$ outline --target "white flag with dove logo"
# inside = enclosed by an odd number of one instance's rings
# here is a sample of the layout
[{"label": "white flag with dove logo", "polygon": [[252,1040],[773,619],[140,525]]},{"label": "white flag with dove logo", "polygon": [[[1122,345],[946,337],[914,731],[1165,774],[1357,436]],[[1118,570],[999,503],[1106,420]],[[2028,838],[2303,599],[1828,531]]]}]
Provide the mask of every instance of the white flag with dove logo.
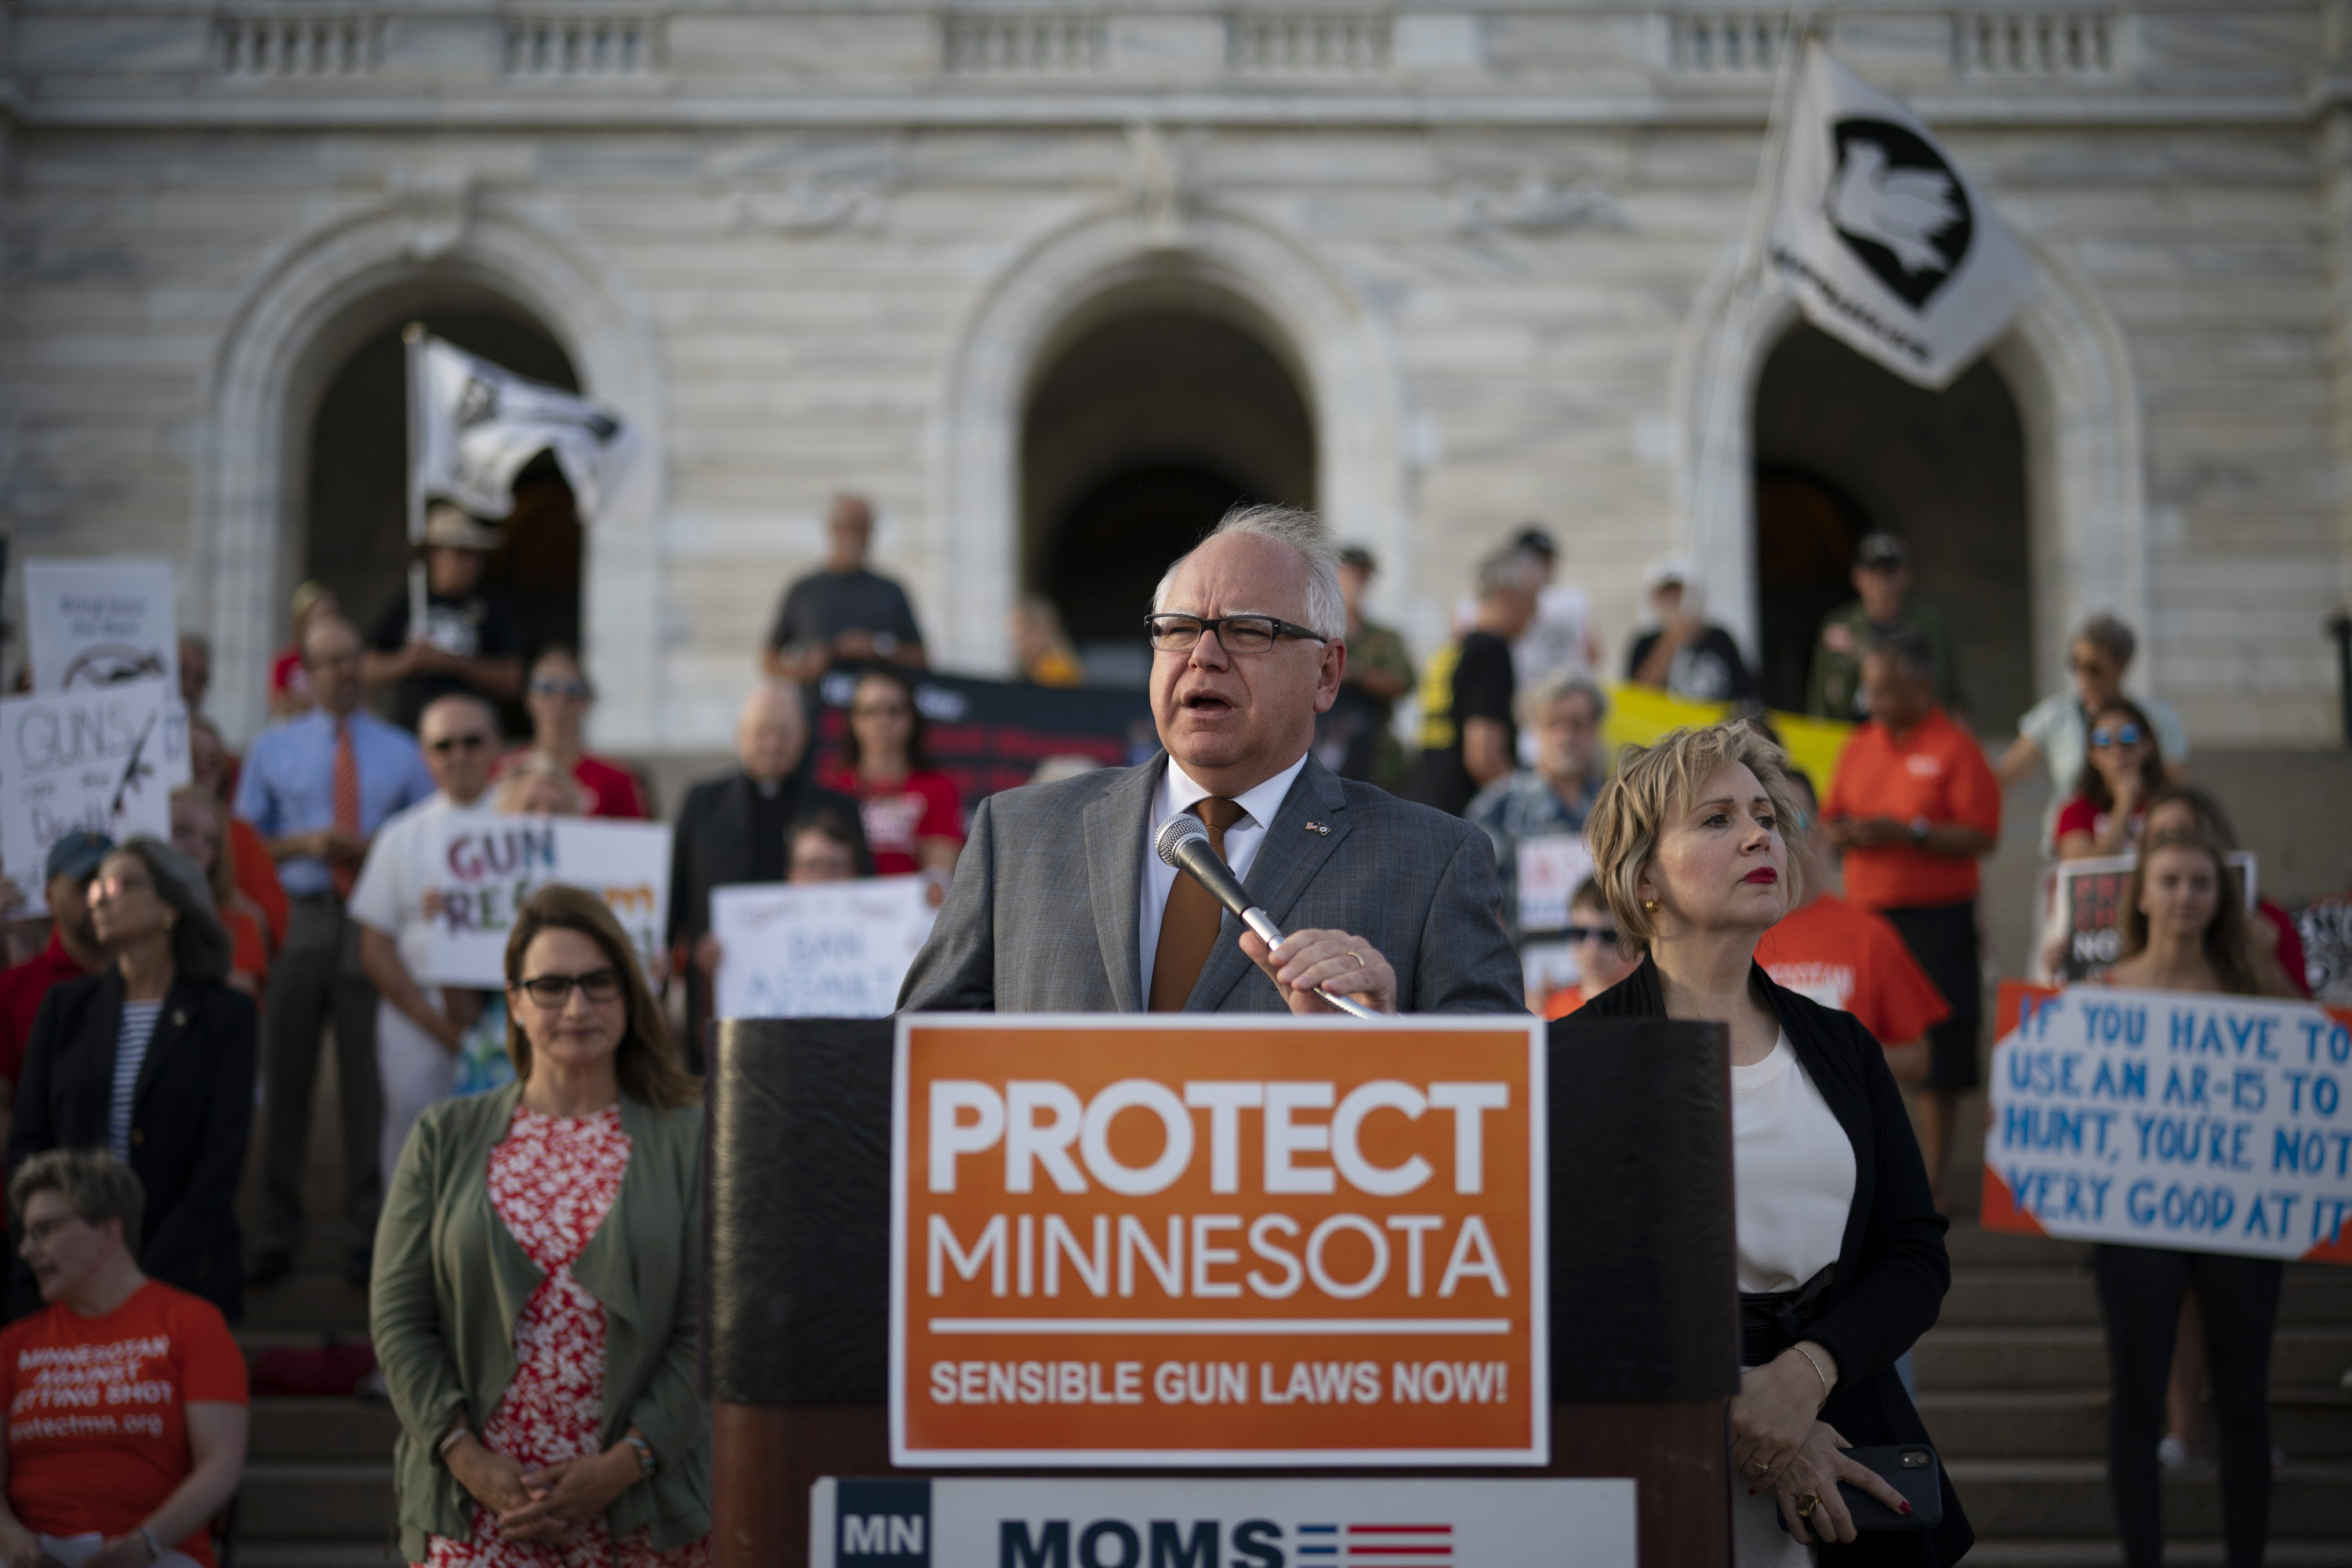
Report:
[{"label": "white flag with dove logo", "polygon": [[602,405],[572,393],[525,379],[437,338],[417,333],[408,344],[412,429],[412,529],[421,528],[426,500],[447,500],[483,520],[500,521],[513,510],[513,481],[541,451],[551,452],[583,521],[599,523],[642,506],[654,476],[650,455],[637,429]]},{"label": "white flag with dove logo", "polygon": [[1811,321],[1903,376],[1931,390],[1943,388],[2005,332],[2035,288],[2032,262],[1979,192],[1907,110],[1835,63],[1817,42],[1808,42],[1785,124],[1770,222],[1769,255],[1772,267],[1799,297]]}]

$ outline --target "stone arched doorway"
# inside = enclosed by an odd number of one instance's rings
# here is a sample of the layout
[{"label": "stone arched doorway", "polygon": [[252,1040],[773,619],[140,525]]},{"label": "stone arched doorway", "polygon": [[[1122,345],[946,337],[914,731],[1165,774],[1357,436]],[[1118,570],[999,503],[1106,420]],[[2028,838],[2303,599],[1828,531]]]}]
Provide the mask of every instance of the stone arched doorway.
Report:
[{"label": "stone arched doorway", "polygon": [[1909,546],[1916,595],[1934,603],[1952,626],[1974,726],[1988,734],[2007,731],[2035,696],[2026,436],[2017,404],[2000,369],[1982,360],[1942,392],[1928,392],[1895,376],[1810,325],[1797,325],[1779,340],[1763,365],[1754,398],[1755,548],[1759,665],[1770,705],[1801,710],[1811,651],[1822,615],[1855,596],[1847,577],[1853,546],[1866,531],[1895,532]]},{"label": "stone arched doorway", "polygon": [[1160,574],[1231,505],[1246,500],[1316,505],[1316,447],[1313,419],[1296,377],[1263,333],[1225,316],[1158,304],[1127,311],[1096,311],[1043,358],[1024,412],[1021,455],[1022,576],[1024,589],[1052,600],[1097,681],[1139,684],[1146,665],[1137,626]]},{"label": "stone arched doorway", "polygon": [[[328,375],[310,422],[299,574],[326,584],[363,630],[404,598],[408,561],[403,322],[387,322],[362,340]],[[541,458],[518,477],[514,512],[498,523],[505,542],[489,563],[485,584],[514,606],[530,649],[556,641],[577,647],[581,626],[582,531],[571,491],[550,458]],[[571,361],[552,334],[521,308],[481,289],[452,289],[443,306],[422,308],[413,316],[428,332],[532,380],[576,392],[580,382]]]}]

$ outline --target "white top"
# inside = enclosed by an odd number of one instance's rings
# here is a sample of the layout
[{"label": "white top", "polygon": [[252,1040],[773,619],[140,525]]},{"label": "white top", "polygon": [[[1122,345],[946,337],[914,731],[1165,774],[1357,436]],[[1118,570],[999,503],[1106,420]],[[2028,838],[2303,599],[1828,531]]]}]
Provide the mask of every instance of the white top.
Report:
[{"label": "white top", "polygon": [[1769,1055],[1755,1065],[1731,1067],[1738,1289],[1752,1293],[1792,1290],[1837,1260],[1855,1189],[1856,1169],[1852,1143],[1782,1032]]},{"label": "white top", "polygon": [[[1141,996],[1149,997],[1163,913],[1178,871],[1160,859],[1155,848],[1157,832],[1169,819],[1214,794],[1187,775],[1171,757],[1147,816],[1139,926]],[[1236,878],[1244,882],[1272,820],[1307,762],[1306,752],[1289,767],[1234,798],[1244,813],[1223,834],[1223,858]]]},{"label": "white top", "polygon": [[131,1121],[136,1084],[164,1004],[160,1000],[142,1002],[126,1001],[122,1004],[110,1097],[107,1140],[109,1150],[120,1160],[129,1162]]},{"label": "white top", "polygon": [[374,837],[346,908],[359,922],[396,940],[402,962],[413,977],[422,974],[427,964],[430,923],[425,913],[425,896],[438,885],[438,863],[444,851],[446,829],[452,817],[489,816],[488,792],[472,805],[460,805],[441,791],[388,817]]}]

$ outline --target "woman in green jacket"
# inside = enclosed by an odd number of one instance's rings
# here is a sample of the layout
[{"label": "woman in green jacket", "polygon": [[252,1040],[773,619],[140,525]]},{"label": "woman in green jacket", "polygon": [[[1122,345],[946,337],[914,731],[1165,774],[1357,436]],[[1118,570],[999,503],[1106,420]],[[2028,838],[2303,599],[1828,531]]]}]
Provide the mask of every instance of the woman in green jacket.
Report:
[{"label": "woman in green jacket", "polygon": [[515,1568],[595,1562],[643,1568],[696,1568],[708,1562],[709,1414],[696,1383],[701,1131],[698,1083],[680,1070],[666,1025],[620,926],[598,897],[550,884],[524,902],[506,950],[509,1048],[520,1080],[495,1093],[443,1103],[426,1111],[405,1145],[377,1228],[372,1303],[373,1342],[402,1428],[394,1455],[403,1554],[414,1563]]}]

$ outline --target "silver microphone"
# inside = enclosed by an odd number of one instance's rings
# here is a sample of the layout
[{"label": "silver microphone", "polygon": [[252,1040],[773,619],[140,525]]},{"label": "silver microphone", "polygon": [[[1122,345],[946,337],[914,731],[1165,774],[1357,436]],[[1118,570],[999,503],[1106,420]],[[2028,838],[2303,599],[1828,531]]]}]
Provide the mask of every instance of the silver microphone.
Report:
[{"label": "silver microphone", "polygon": [[[1192,877],[1272,948],[1283,942],[1283,933],[1266,912],[1252,901],[1245,889],[1213,847],[1206,826],[1190,813],[1180,813],[1164,823],[1155,837],[1155,851],[1164,864]],[[1342,1012],[1365,1020],[1380,1016],[1353,998],[1316,986],[1314,994]]]}]

